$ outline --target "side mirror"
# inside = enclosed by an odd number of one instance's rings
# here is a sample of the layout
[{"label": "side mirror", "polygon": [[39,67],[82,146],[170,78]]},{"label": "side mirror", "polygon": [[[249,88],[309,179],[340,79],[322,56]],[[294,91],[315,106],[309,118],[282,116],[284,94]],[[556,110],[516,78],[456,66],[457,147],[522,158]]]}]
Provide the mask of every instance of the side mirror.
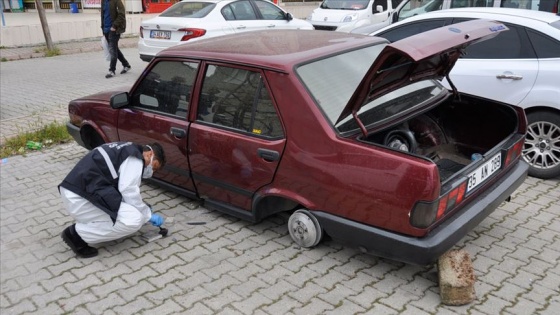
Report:
[{"label": "side mirror", "polygon": [[384,11],[382,5],[378,5],[374,8],[374,12],[372,13],[380,13]]},{"label": "side mirror", "polygon": [[286,20],[289,21],[293,20],[293,16],[292,14],[288,12],[286,15]]},{"label": "side mirror", "polygon": [[110,100],[110,104],[111,108],[116,109],[118,109],[128,105],[129,103],[129,97],[128,92],[124,92],[116,94],[115,94],[111,96]]}]

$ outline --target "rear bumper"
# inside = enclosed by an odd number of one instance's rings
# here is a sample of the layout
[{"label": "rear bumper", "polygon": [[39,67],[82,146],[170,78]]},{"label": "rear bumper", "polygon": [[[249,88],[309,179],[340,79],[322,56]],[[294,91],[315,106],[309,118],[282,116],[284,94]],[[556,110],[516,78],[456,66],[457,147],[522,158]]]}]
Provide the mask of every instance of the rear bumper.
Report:
[{"label": "rear bumper", "polygon": [[486,189],[486,191],[468,204],[458,213],[434,229],[425,237],[419,238],[398,234],[345,219],[323,212],[313,211],[324,230],[334,239],[341,242],[356,245],[363,251],[378,256],[417,265],[427,265],[436,261],[440,256],[451,248],[492,212],[516,190],[526,179],[529,167],[524,161],[520,161],[498,181]]},{"label": "rear bumper", "polygon": [[74,125],[68,121],[66,124],[66,127],[68,132],[79,145],[85,148],[85,145],[81,137],[80,130],[80,128]]}]

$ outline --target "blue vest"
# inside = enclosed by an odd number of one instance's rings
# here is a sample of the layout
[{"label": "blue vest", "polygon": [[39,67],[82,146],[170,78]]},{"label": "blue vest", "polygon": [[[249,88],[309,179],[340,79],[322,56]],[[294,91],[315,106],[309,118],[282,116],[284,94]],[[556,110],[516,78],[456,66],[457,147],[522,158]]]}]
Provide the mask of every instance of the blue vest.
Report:
[{"label": "blue vest", "polygon": [[113,23],[112,19],[111,21],[109,2],[111,0],[101,0],[105,2],[104,5],[103,10],[103,33],[109,33]]},{"label": "blue vest", "polygon": [[128,157],[132,156],[143,160],[143,147],[129,142],[116,142],[105,144],[92,150],[83,158],[79,161],[62,182],[59,186],[69,190],[77,194],[86,199],[109,215],[115,223],[117,215],[122,200],[122,196],[118,189],[118,171],[121,165]]}]

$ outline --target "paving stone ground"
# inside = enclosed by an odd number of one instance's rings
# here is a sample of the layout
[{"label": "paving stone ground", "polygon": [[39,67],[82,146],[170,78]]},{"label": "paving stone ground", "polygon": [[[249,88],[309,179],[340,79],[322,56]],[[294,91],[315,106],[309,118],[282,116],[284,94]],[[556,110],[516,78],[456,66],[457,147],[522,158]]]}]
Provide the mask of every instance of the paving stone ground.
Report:
[{"label": "paving stone ground", "polygon": [[[100,256],[90,259],[77,259],[61,240],[60,232],[73,221],[64,210],[56,186],[86,151],[73,142],[11,158],[1,166],[0,233],[1,282],[0,313],[5,314],[252,314],[549,314],[556,314],[560,308],[560,181],[528,178],[509,203],[504,203],[456,246],[467,251],[472,257],[477,280],[475,285],[477,300],[465,306],[456,307],[441,305],[435,266],[420,267],[377,258],[328,240],[312,250],[295,247],[286,228],[287,216],[275,216],[257,224],[252,224],[206,209],[194,201],[148,184],[142,186],[143,197],[166,217],[174,217],[169,236],[147,244],[139,235],[154,228],[148,225],[132,237],[100,245]],[[189,225],[190,222],[205,222],[205,225]]]}]

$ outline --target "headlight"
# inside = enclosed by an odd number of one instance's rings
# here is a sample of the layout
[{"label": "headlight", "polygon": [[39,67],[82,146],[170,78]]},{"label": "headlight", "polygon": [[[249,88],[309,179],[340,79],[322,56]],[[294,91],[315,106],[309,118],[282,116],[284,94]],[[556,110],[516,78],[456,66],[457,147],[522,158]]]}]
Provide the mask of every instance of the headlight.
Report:
[{"label": "headlight", "polygon": [[348,22],[352,22],[350,21],[356,20],[357,16],[356,14],[351,14],[353,15],[349,15],[345,16],[342,22],[346,23]]}]

